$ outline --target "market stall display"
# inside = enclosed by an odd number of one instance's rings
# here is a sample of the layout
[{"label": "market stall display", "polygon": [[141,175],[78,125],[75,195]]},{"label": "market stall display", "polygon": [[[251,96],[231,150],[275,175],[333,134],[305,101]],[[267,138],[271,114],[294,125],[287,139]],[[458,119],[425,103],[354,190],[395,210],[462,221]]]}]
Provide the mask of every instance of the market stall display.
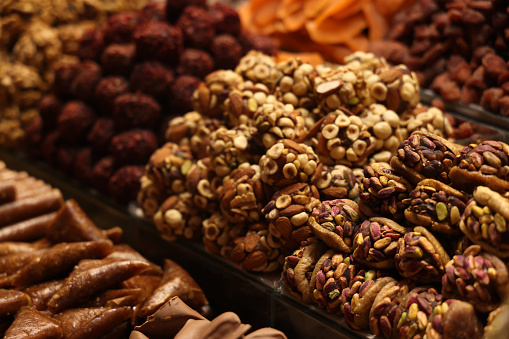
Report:
[{"label": "market stall display", "polygon": [[55,70],[53,92],[41,98],[39,106],[42,117],[31,124],[27,142],[32,155],[53,165],[81,182],[105,193],[121,204],[134,200],[139,189],[139,181],[148,158],[160,145],[168,119],[191,110],[191,96],[204,76],[216,69],[234,67],[245,53],[252,48],[263,50],[267,53],[275,53],[275,44],[271,39],[242,31],[237,11],[221,3],[208,5],[204,0],[194,5],[183,4],[179,7],[173,1],[163,2],[151,2],[140,10],[118,13],[109,17],[105,26],[95,28],[84,34],[76,53],[81,59],[76,63],[62,65]]},{"label": "market stall display", "polygon": [[104,23],[109,15],[119,12],[138,10],[146,4],[146,0],[110,1],[86,1],[80,0],[60,1],[56,0],[40,1],[28,0],[10,1],[0,3],[0,80],[0,146],[19,149],[26,146],[26,137],[31,133],[30,125],[39,118],[38,102],[43,95],[51,90],[54,80],[54,70],[62,64],[74,63],[78,62],[77,55],[80,37],[91,29]]}]

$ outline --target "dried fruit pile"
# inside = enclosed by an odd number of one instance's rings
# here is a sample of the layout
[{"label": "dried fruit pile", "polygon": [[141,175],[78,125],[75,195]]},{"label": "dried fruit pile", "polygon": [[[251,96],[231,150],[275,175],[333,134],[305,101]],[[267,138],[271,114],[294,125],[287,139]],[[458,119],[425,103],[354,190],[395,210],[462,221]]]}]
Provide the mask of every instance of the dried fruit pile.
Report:
[{"label": "dried fruit pile", "polygon": [[278,40],[282,48],[295,51],[308,52],[320,52],[327,60],[342,63],[344,57],[355,51],[366,51],[369,41],[378,41],[385,37],[392,19],[397,12],[413,4],[415,0],[384,1],[378,0],[359,1],[353,0],[304,0],[291,2],[278,0],[251,0],[240,6],[239,11],[244,27],[254,32],[274,37]]},{"label": "dried fruit pile", "polygon": [[479,314],[494,311],[504,298],[508,275],[504,260],[509,256],[507,231],[509,200],[505,196],[509,166],[509,146],[496,140],[463,147],[446,139],[451,130],[441,110],[420,105],[417,77],[404,66],[393,67],[374,55],[358,52],[347,57],[345,66],[312,65],[293,59],[276,64],[271,57],[252,51],[242,58],[235,71],[219,70],[208,75],[193,94],[194,111],[170,121],[166,136],[167,143],[152,155],[145,169],[137,202],[146,216],[152,218],[165,239],[201,240],[208,251],[226,258],[245,270],[256,272],[282,271],[282,279],[289,293],[305,303],[315,303],[329,312],[343,315],[348,325],[355,329],[369,329],[387,338],[438,338],[481,337],[484,325]]},{"label": "dried fruit pile", "polygon": [[474,1],[454,0],[434,1],[418,1],[412,7],[397,14],[389,35],[390,40],[374,44],[371,49],[391,62],[396,64],[403,63],[418,74],[421,85],[438,93],[447,101],[458,101],[464,104],[479,104],[488,110],[505,116],[509,116],[509,67],[508,63],[509,37],[507,33],[509,28],[509,8],[506,1],[501,0],[485,1]]},{"label": "dried fruit pile", "polygon": [[53,72],[60,64],[77,63],[76,53],[81,35],[89,29],[105,21],[108,15],[113,13],[140,9],[147,0],[111,1],[100,0],[96,1],[72,0],[67,1],[51,0],[6,0],[0,4],[0,74],[0,146],[11,148],[23,147],[28,127],[32,121],[38,117],[37,104],[42,95],[51,89],[54,77]]},{"label": "dried fruit pile", "polygon": [[275,46],[272,40],[242,31],[237,13],[232,8],[220,3],[208,6],[205,1],[196,1],[189,5],[184,1],[171,1],[165,2],[151,2],[140,10],[120,13],[111,16],[104,27],[88,30],[82,37],[77,53],[81,59],[79,63],[63,65],[55,70],[53,91],[39,100],[40,118],[33,121],[29,127],[29,152],[77,179],[84,184],[106,193],[122,204],[135,200],[139,187],[139,180],[143,173],[143,166],[160,144],[161,126],[165,126],[170,115],[177,115],[191,110],[190,97],[205,75],[218,68],[230,68],[235,66],[245,52],[254,48],[273,53]]},{"label": "dried fruit pile", "polygon": [[141,324],[171,298],[178,296],[191,307],[201,312],[207,311],[208,302],[201,289],[189,274],[175,262],[166,258],[164,269],[146,259],[127,244],[121,244],[122,230],[117,227],[102,231],[93,223],[74,200],[63,201],[60,191],[41,181],[29,176],[24,172],[18,172],[7,169],[4,163],[0,163],[0,334],[2,338],[17,338],[26,337],[28,332],[33,337],[47,338],[94,337],[126,338],[134,325]]}]

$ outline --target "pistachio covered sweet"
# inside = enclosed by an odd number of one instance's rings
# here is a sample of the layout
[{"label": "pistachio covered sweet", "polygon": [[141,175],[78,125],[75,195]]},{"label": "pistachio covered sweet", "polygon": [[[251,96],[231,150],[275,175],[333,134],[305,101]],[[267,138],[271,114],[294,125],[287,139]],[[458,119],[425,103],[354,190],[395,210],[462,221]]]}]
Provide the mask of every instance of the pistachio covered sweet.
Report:
[{"label": "pistachio covered sweet", "polygon": [[504,191],[509,190],[509,145],[499,141],[491,140],[487,140],[479,143],[466,146],[462,149],[460,155],[455,162],[455,166],[451,171],[451,179],[454,185],[458,187],[472,192],[477,186],[481,185],[486,186],[496,191]]},{"label": "pistachio covered sweet", "polygon": [[480,186],[474,191],[474,195],[467,205],[463,214],[459,225],[461,230],[474,244],[478,244],[486,251],[502,258],[509,258],[509,235],[507,227],[509,219],[509,201],[507,198],[485,186]]},{"label": "pistachio covered sweet", "polygon": [[457,155],[459,155],[461,147],[458,145],[450,142],[443,138],[431,133],[422,131],[413,132],[410,137],[403,141],[398,148],[396,155],[391,160],[391,165],[394,169],[408,180],[415,184],[427,178],[434,179],[449,184],[450,182],[449,173],[454,164]]},{"label": "pistachio covered sweet", "polygon": [[379,217],[374,217],[363,222],[358,229],[354,237],[352,254],[355,261],[366,266],[378,269],[386,269],[394,267],[395,263],[394,258],[397,252],[398,241],[408,230],[390,219]]},{"label": "pistachio covered sweet", "polygon": [[405,217],[410,223],[428,228],[435,232],[447,234],[460,234],[459,223],[466,206],[467,195],[443,183],[433,179],[425,179],[418,184],[414,190],[410,192],[409,198],[405,201],[409,206],[405,211]]},{"label": "pistachio covered sweet", "polygon": [[398,221],[402,221],[404,217],[404,211],[407,206],[402,202],[408,198],[409,194],[413,187],[406,179],[396,174],[393,168],[388,163],[374,163],[364,167],[364,177],[362,185],[362,190],[359,196],[359,208],[362,214],[368,217],[380,216],[389,218]]},{"label": "pistachio covered sweet", "polygon": [[308,221],[310,227],[315,235],[333,249],[349,254],[352,250],[353,237],[359,227],[360,221],[360,215],[358,207],[354,201],[346,199],[336,199],[334,200],[324,201],[314,209]]},{"label": "pistachio covered sweet", "polygon": [[472,245],[461,255],[455,255],[446,265],[446,270],[442,280],[442,293],[445,297],[459,299],[470,302],[479,312],[489,312],[495,310],[500,304],[507,291],[508,275],[506,266],[498,257],[481,251],[481,247],[477,245]]},{"label": "pistachio covered sweet", "polygon": [[406,278],[424,283],[439,282],[445,270],[445,265],[450,259],[448,255],[440,243],[428,230],[423,227],[417,226],[413,231],[406,234],[398,240],[398,246],[395,258],[396,268],[401,275]]}]

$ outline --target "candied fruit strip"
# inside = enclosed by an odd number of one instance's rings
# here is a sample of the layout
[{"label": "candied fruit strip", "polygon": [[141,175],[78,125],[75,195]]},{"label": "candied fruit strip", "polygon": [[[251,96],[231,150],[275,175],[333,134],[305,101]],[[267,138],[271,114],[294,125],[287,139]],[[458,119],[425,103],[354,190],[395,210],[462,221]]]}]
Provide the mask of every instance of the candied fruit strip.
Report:
[{"label": "candied fruit strip", "polygon": [[10,183],[1,183],[0,181],[0,204],[11,202],[15,200],[15,193],[16,193],[14,184]]},{"label": "candied fruit strip", "polygon": [[140,316],[146,318],[152,314],[172,297],[178,296],[191,307],[197,309],[209,304],[202,290],[193,278],[181,266],[169,259],[165,259],[165,264],[163,277],[160,285],[145,302],[139,313]]},{"label": "candied fruit strip", "polygon": [[32,301],[29,295],[21,291],[9,290],[4,289],[0,289],[0,317],[12,316],[15,315],[18,310],[22,307],[28,305],[32,303]]},{"label": "candied fruit strip", "polygon": [[48,308],[51,312],[55,313],[78,304],[80,301],[109,288],[131,277],[140,273],[149,267],[149,264],[141,261],[131,260],[105,259],[101,260],[82,260],[65,280],[63,285],[52,297],[48,303]]},{"label": "candied fruit strip", "polygon": [[49,339],[59,339],[64,337],[62,329],[60,326],[59,322],[48,315],[31,307],[23,307],[17,314],[11,325],[4,334],[4,339],[19,339],[23,338],[34,339],[44,338]]},{"label": "candied fruit strip", "polygon": [[82,259],[99,259],[104,257],[113,250],[112,243],[108,240],[101,240],[99,241],[73,243],[62,243],[40,252],[38,256],[34,257],[31,262],[24,266],[17,272],[13,276],[11,282],[14,287],[26,286],[56,277],[67,272],[70,272],[74,266]]},{"label": "candied fruit strip", "polygon": [[47,192],[43,195],[21,200],[17,200],[0,206],[0,226],[6,225],[26,219],[58,210],[63,205],[63,198],[61,193],[58,189],[54,189],[49,192]]},{"label": "candied fruit strip", "polygon": [[64,242],[72,242],[87,241],[102,240],[106,238],[104,234],[89,218],[75,200],[71,199],[66,201],[62,207],[58,212],[57,216],[48,228],[46,236],[49,240],[55,243]]},{"label": "candied fruit strip", "polygon": [[56,211],[52,213],[46,214],[29,219],[25,220],[0,228],[0,242],[11,241],[30,241],[38,239],[44,237],[49,224],[53,221],[57,214]]}]

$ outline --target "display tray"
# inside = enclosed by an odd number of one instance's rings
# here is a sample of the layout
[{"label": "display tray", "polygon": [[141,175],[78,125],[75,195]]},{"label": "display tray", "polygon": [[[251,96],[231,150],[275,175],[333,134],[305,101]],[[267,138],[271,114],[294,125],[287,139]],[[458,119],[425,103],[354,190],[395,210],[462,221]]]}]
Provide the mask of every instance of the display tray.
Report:
[{"label": "display tray", "polygon": [[229,310],[237,313],[243,322],[251,324],[254,329],[269,326],[282,330],[289,339],[308,338],[336,338],[340,339],[353,338],[375,338],[369,331],[356,331],[349,328],[341,316],[327,313],[315,306],[303,304],[286,292],[280,277],[280,271],[269,274],[253,274],[238,268],[230,261],[207,252],[201,244],[178,240],[169,243],[163,240],[152,222],[138,216],[137,209],[134,204],[127,207],[117,204],[107,197],[82,185],[43,163],[37,162],[19,153],[13,153],[0,148],[0,159],[11,169],[26,172],[33,176],[43,180],[62,191],[65,199],[75,199],[98,227],[105,229],[120,225],[124,232],[122,241],[130,245],[144,256],[162,266],[165,258],[170,258],[186,269],[202,288],[209,300],[214,317]]},{"label": "display tray", "polygon": [[[482,137],[487,138],[487,137],[505,142],[509,142],[509,134],[506,132],[509,131],[509,117],[505,117],[487,110],[480,105],[474,104],[465,105],[458,102],[449,102],[443,101],[445,106],[445,112],[453,115],[457,119],[477,125],[483,129]],[[420,95],[422,104],[430,105],[433,99],[438,99],[444,100],[440,96],[430,89],[422,89]],[[465,145],[471,140],[467,139],[461,139],[457,141]]]},{"label": "display tray", "polygon": [[[11,169],[26,172],[49,183],[63,192],[65,199],[74,198],[98,226],[105,229],[114,226],[119,226],[125,231],[123,240],[152,261],[162,265],[164,258],[169,258],[177,262],[187,270],[204,290],[210,302],[215,315],[228,311],[236,312],[244,322],[251,324],[254,329],[270,326],[285,332],[289,338],[375,338],[369,331],[356,331],[349,328],[341,316],[328,313],[313,305],[305,305],[292,296],[285,288],[280,278],[280,272],[269,274],[253,274],[238,268],[230,261],[207,252],[202,244],[179,240],[170,243],[163,240],[152,222],[142,217],[139,209],[134,202],[127,207],[118,204],[102,194],[83,185],[44,163],[29,158],[24,154],[0,149],[0,158]],[[468,122],[474,126],[474,136],[456,140],[456,142],[464,145],[483,139],[491,139],[509,142],[509,119],[487,111],[475,105],[466,106],[456,103],[445,103],[447,113],[451,114],[458,123]],[[438,96],[430,90],[421,91],[422,103],[429,104]]]}]

